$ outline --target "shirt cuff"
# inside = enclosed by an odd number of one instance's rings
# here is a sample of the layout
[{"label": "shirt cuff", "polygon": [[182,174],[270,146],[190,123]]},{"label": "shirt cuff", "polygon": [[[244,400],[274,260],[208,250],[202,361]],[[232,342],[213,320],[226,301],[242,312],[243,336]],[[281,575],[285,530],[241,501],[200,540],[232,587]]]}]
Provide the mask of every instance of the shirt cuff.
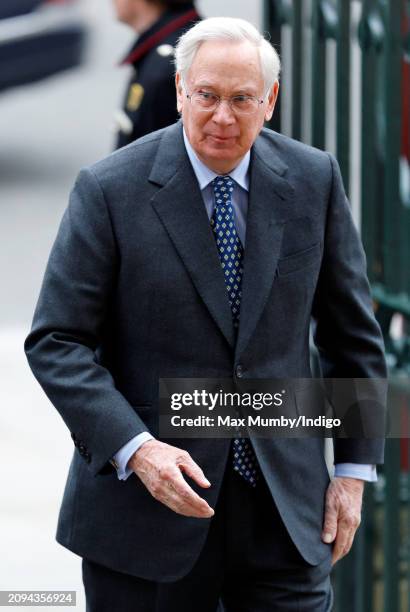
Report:
[{"label": "shirt cuff", "polygon": [[127,463],[134,453],[141,447],[144,442],[155,438],[148,432],[144,432],[139,434],[133,438],[120,449],[113,457],[117,472],[118,479],[124,481],[134,472],[129,468],[127,467]]},{"label": "shirt cuff", "polygon": [[335,469],[334,474],[335,477],[349,477],[363,480],[369,482],[377,482],[377,472],[376,465],[365,464],[349,463],[341,463],[335,465]]}]

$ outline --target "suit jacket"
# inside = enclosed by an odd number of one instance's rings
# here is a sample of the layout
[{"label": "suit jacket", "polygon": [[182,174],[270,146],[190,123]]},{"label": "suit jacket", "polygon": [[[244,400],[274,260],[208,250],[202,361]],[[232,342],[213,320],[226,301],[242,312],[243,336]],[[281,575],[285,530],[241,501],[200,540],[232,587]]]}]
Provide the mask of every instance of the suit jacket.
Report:
[{"label": "suit jacket", "polygon": [[[119,571],[154,580],[173,581],[188,573],[200,553],[211,520],[181,517],[154,499],[135,475],[121,483],[108,461],[128,440],[147,429],[158,435],[158,378],[236,377],[239,365],[245,378],[310,377],[309,328],[312,316],[325,377],[385,377],[382,337],[372,312],[363,250],[351,216],[336,161],[328,154],[264,129],[252,147],[249,203],[240,326],[236,342],[226,288],[215,243],[199,188],[183,143],[181,123],[142,138],[83,171],[79,175],[50,256],[31,332],[24,345],[31,368],[67,425],[76,444],[59,517],[57,540],[75,553]],[[321,439],[254,439],[254,447],[265,478],[292,539],[307,562],[317,565],[330,551],[321,541],[325,491],[329,482]],[[213,484],[209,490],[196,489],[214,508],[227,462],[230,439],[175,439],[168,442],[187,450]],[[338,440],[335,445],[335,462],[379,463],[383,458],[383,443],[376,440]]]}]

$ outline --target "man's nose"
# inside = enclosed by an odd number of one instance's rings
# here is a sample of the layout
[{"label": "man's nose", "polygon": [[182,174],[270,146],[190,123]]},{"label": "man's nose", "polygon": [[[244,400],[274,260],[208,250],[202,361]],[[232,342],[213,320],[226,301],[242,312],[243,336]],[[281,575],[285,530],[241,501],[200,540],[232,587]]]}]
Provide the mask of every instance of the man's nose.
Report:
[{"label": "man's nose", "polygon": [[214,112],[212,119],[217,123],[227,124],[229,125],[235,122],[236,118],[228,100],[222,99],[217,107]]}]

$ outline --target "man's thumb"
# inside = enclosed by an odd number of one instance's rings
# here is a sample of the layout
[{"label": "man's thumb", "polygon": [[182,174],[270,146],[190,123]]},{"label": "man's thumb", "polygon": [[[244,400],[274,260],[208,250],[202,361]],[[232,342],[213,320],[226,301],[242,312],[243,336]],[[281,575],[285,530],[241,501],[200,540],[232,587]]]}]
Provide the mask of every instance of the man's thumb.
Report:
[{"label": "man's thumb", "polygon": [[335,539],[336,535],[334,534],[329,530],[322,532],[322,538],[323,542],[328,544],[332,543]]}]

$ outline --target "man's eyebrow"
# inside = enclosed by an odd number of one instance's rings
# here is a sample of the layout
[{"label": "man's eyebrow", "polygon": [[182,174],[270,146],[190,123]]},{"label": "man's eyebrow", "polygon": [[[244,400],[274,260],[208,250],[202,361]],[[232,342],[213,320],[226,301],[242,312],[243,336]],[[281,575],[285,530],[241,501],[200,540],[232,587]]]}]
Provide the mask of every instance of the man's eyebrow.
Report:
[{"label": "man's eyebrow", "polygon": [[[232,90],[230,95],[233,96],[240,95],[249,94],[257,96],[257,92],[254,86],[250,85],[246,85],[244,86],[240,86]],[[194,89],[201,89],[201,88],[214,90],[219,86],[216,84],[212,84],[207,81],[200,81],[194,85]]]},{"label": "man's eyebrow", "polygon": [[218,86],[217,85],[209,83],[210,82],[204,81],[200,81],[193,86],[196,88],[201,88],[216,89],[214,88]]}]

